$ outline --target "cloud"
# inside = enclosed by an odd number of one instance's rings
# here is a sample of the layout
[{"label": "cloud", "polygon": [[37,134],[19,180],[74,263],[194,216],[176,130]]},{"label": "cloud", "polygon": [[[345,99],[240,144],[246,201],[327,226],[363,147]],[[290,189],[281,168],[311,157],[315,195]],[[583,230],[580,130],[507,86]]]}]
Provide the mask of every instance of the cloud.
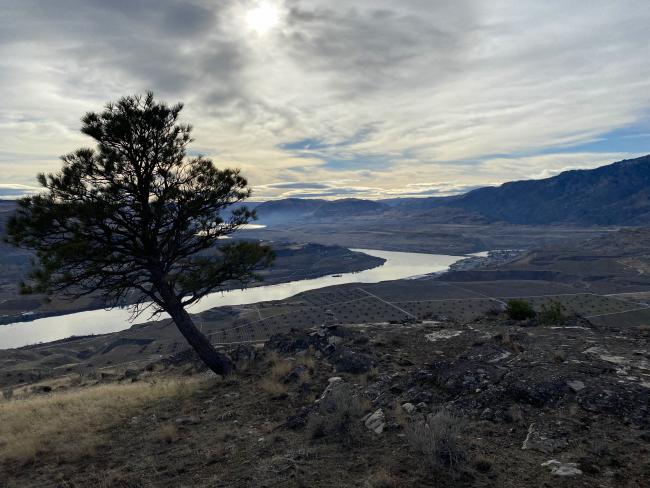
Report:
[{"label": "cloud", "polygon": [[338,180],[320,183],[310,182],[292,182],[264,185],[257,187],[256,200],[264,200],[286,198],[323,198],[327,199],[352,197],[378,200],[395,198],[447,196],[463,193],[474,189],[482,185],[462,185],[450,182],[428,183],[415,183],[400,187],[387,188],[353,185],[359,181],[342,181]]},{"label": "cloud", "polygon": [[0,199],[15,199],[34,194],[41,190],[40,188],[17,184],[4,184],[0,183]]},{"label": "cloud", "polygon": [[5,0],[0,7],[0,89],[4,97],[0,120],[0,183],[31,185],[37,172],[57,170],[59,155],[91,142],[77,132],[81,115],[121,96],[151,89],[170,102],[185,101],[184,119],[196,127],[194,149],[215,159],[219,165],[240,166],[260,197],[284,194],[327,197],[354,195],[375,198],[444,191],[443,181],[458,189],[550,174],[562,168],[597,165],[639,154],[642,143],[625,132],[649,133],[650,67],[648,56],[650,11],[645,0],[628,0],[624,6],[607,0],[565,2],[452,0],[428,1],[357,0],[338,4],[323,0],[265,0],[278,7],[280,25],[263,34],[246,27],[245,16],[258,0],[143,0],[139,2],[90,0]]}]

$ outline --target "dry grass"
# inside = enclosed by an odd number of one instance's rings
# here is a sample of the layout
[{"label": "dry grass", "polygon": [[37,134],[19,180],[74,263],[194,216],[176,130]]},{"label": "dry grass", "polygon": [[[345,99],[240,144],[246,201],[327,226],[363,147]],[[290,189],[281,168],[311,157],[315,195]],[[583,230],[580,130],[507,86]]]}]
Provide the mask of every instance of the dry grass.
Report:
[{"label": "dry grass", "polygon": [[13,460],[26,463],[32,461],[40,452],[61,455],[70,460],[90,453],[104,441],[111,427],[138,411],[139,406],[165,398],[188,394],[199,386],[199,380],[176,381],[170,380],[165,382],[149,383],[112,384],[96,386],[44,396],[34,396],[22,399],[0,402],[0,460]]},{"label": "dry grass", "polygon": [[334,434],[341,435],[344,440],[349,443],[352,439],[354,426],[360,424],[359,420],[362,416],[370,407],[370,402],[366,399],[362,398],[354,393],[348,385],[341,385],[330,392],[319,404],[318,412],[310,416],[308,422],[306,430],[308,437],[315,439]]},{"label": "dry grass", "polygon": [[459,442],[461,427],[461,420],[443,409],[434,414],[430,414],[422,421],[408,424],[404,430],[408,442],[415,451],[424,456],[425,463],[434,468],[445,464],[450,470],[456,468],[465,457],[463,450]]},{"label": "dry grass", "polygon": [[[282,380],[297,366],[304,366],[311,370],[315,364],[315,360],[310,354],[298,357],[294,360],[290,360],[282,357],[275,350],[269,354],[267,361],[268,367],[268,374],[260,380],[259,387],[272,398],[282,398],[286,396],[288,392],[288,387]],[[303,371],[298,378],[299,385],[309,381],[311,377],[309,371]]]},{"label": "dry grass", "polygon": [[288,386],[274,378],[267,377],[262,379],[259,383],[260,388],[266,393],[273,398],[282,398],[286,396],[288,392]]},{"label": "dry grass", "polygon": [[294,365],[293,363],[287,360],[283,360],[274,363],[270,368],[270,374],[274,377],[278,378],[286,375],[293,369]]}]

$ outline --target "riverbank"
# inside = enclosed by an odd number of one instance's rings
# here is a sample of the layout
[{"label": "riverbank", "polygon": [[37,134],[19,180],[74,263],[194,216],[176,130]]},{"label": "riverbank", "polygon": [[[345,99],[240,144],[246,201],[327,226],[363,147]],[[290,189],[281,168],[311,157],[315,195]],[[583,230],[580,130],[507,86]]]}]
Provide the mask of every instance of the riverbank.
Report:
[{"label": "riverbank", "polygon": [[[262,282],[250,283],[250,288],[299,280],[311,279],[338,273],[358,272],[382,265],[385,261],[384,259],[357,252],[338,246],[327,246],[316,244],[292,244],[272,243],[277,256],[273,267],[260,273],[263,278]],[[3,297],[0,301],[0,335],[2,330],[1,326],[15,323],[28,322],[49,317],[56,317],[76,313],[103,309],[103,300],[99,297],[86,297],[73,302],[54,297],[50,299],[43,296],[25,296],[18,293],[18,277],[12,284],[5,283]],[[236,284],[225,289],[237,289]],[[0,262],[0,273],[3,268]],[[13,292],[8,291],[11,285]],[[0,349],[2,343],[0,338]]]},{"label": "riverbank", "polygon": [[[306,291],[348,283],[376,283],[381,281],[402,279],[423,272],[433,272],[447,269],[454,262],[463,257],[356,249],[347,251],[352,256],[363,256],[383,264],[357,272],[323,276],[315,279],[300,280],[211,294],[188,309],[190,313],[197,314],[217,307],[240,306],[285,299]],[[0,327],[0,348],[20,347],[25,345],[58,340],[73,336],[111,333],[129,328],[132,324],[128,310],[116,308],[112,310],[95,310],[35,320],[27,324],[17,323]],[[241,314],[235,310],[228,314],[222,310],[216,314],[220,317],[224,316],[224,321],[219,321],[219,328],[227,327],[231,320],[236,321]]]}]

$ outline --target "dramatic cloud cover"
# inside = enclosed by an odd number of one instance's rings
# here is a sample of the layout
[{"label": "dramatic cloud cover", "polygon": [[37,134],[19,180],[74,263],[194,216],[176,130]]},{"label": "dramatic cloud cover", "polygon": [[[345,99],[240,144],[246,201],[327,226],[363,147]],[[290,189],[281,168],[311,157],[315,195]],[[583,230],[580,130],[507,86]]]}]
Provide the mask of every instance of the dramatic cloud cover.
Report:
[{"label": "dramatic cloud cover", "polygon": [[356,0],[344,3],[321,0],[55,0],[4,0],[0,5],[0,198],[32,190],[35,173],[59,168],[58,156],[91,142],[77,131],[81,115],[123,95],[152,90],[170,102],[185,101],[184,118],[195,126],[194,150],[211,157],[220,165],[240,166],[249,177],[259,199],[285,196],[391,198],[398,196],[447,195],[513,179],[546,177],[568,168],[591,167],[650,152],[650,3],[646,0],[615,2],[608,0],[543,1],[531,0]]}]

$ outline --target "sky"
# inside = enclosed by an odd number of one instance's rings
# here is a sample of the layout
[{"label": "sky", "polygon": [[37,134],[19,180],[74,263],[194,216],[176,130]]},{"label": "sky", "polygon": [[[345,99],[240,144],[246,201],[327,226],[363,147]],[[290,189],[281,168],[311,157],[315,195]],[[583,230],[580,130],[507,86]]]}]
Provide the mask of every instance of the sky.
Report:
[{"label": "sky", "polygon": [[220,167],[239,167],[249,180],[257,200],[288,197],[325,198],[394,198],[450,195],[511,180],[548,177],[567,169],[593,167],[650,153],[650,2],[646,0],[490,0],[353,0],[342,2],[327,0],[1,0],[0,13],[0,198],[13,198],[34,190],[36,173],[59,170],[59,156],[93,143],[78,131],[84,112],[101,110],[106,102],[150,90],[168,103],[184,102],[183,120],[195,126],[191,154],[209,156]]}]

